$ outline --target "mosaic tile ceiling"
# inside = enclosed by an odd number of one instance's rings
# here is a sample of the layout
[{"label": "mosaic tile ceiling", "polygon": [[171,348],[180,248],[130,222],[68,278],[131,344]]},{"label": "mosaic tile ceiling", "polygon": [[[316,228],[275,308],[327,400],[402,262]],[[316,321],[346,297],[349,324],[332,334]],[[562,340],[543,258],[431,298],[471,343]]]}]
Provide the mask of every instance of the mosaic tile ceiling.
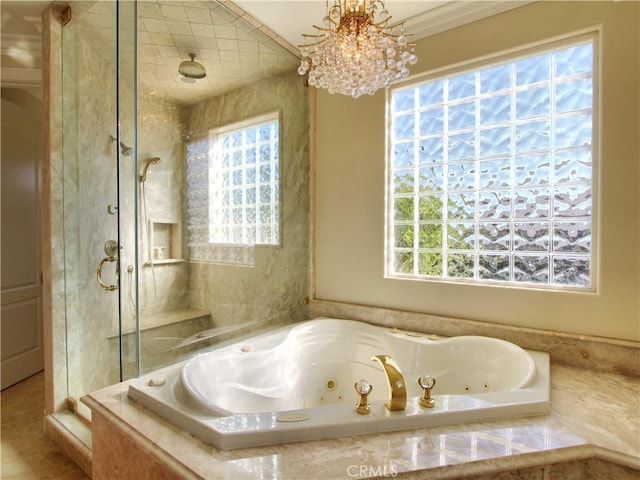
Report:
[{"label": "mosaic tile ceiling", "polygon": [[[200,1],[189,0],[184,2],[168,1],[146,1],[137,3],[137,28],[135,41],[137,46],[137,81],[157,95],[166,95],[181,104],[190,104],[252,82],[259,78],[296,69],[299,62],[290,45],[269,31],[258,22],[230,2]],[[95,1],[91,2],[73,2],[72,7],[73,18],[91,46],[100,50],[108,61],[114,61],[116,2]],[[133,76],[133,20],[134,10],[131,2],[121,2],[119,6],[121,53],[121,71],[125,78]],[[189,59],[189,53],[194,53],[197,61],[205,65],[207,77],[192,84],[183,82],[177,71],[180,62]]]}]

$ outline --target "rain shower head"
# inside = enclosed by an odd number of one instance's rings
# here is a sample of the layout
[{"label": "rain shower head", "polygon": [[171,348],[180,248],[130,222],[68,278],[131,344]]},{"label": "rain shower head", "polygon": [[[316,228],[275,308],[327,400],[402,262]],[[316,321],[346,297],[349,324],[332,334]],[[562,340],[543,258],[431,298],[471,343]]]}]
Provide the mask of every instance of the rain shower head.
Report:
[{"label": "rain shower head", "polygon": [[192,53],[189,53],[190,60],[186,60],[180,63],[178,70],[179,73],[182,77],[183,81],[190,83],[195,82],[195,80],[205,78],[206,76],[206,72],[205,67],[201,64],[195,61],[196,54]]},{"label": "rain shower head", "polygon": [[[126,145],[121,141],[119,142],[121,153],[122,155],[127,157],[132,155],[133,153],[133,148]],[[112,143],[117,141],[117,138],[111,135],[109,137],[110,142]]]},{"label": "rain shower head", "polygon": [[149,167],[153,164],[157,164],[161,161],[159,157],[154,157],[149,159],[145,162],[145,163],[142,174],[140,174],[139,179],[142,184],[146,181],[147,172]]}]

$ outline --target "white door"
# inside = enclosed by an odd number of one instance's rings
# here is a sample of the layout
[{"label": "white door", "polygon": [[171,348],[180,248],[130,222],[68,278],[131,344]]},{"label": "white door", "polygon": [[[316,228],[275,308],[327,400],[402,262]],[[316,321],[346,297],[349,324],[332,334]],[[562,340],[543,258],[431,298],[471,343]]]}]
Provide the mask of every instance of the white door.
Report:
[{"label": "white door", "polygon": [[2,88],[1,119],[1,315],[0,319],[1,355],[1,389],[5,388],[43,369],[42,292],[40,250],[40,180],[42,149],[42,102],[20,89]]}]

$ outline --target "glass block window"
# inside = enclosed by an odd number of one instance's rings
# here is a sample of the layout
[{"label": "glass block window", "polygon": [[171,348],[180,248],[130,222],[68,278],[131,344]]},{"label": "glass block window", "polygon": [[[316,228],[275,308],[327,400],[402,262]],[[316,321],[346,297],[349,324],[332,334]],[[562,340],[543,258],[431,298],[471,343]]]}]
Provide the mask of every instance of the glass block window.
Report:
[{"label": "glass block window", "polygon": [[[207,251],[206,245],[280,245],[279,115],[274,113],[210,131],[206,138],[193,140],[187,147],[187,210],[190,252],[194,253]],[[205,260],[202,255],[195,254],[196,259]]]},{"label": "glass block window", "polygon": [[476,69],[392,89],[390,99],[388,212],[387,217],[387,275],[393,277],[438,279],[539,286],[590,288],[594,287],[593,260],[594,109],[594,42],[592,38],[539,53],[513,58],[504,63],[484,65]]}]

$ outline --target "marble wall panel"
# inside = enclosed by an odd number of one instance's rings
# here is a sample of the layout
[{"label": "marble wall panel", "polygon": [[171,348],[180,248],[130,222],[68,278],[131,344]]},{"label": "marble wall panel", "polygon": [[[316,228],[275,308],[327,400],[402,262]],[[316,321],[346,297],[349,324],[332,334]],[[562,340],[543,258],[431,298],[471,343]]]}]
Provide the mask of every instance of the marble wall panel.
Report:
[{"label": "marble wall panel", "polygon": [[[624,480],[633,480],[638,478],[638,471],[624,466],[594,458],[584,460],[551,464],[543,466],[478,475],[467,475],[463,477],[454,477],[455,479],[478,480],[605,480],[609,479]],[[422,478],[414,474],[406,478]]]},{"label": "marble wall panel", "polygon": [[255,247],[254,264],[248,267],[230,264],[191,262],[189,271],[190,307],[210,311],[214,326],[224,326],[255,321],[263,323],[288,323],[306,318],[306,310],[303,301],[307,294],[307,272],[309,213],[308,186],[308,106],[307,91],[296,71],[287,74],[258,81],[253,85],[194,105],[186,111],[185,119],[189,134],[198,137],[212,129],[275,111],[281,112],[281,212],[282,222],[281,245],[277,247]]},{"label": "marble wall panel", "polygon": [[[127,179],[130,184],[125,190],[129,194],[123,199],[125,208],[132,217],[137,207],[138,272],[139,290],[140,322],[142,327],[148,326],[154,315],[163,312],[186,309],[188,305],[188,265],[184,263],[169,263],[155,264],[152,268],[148,263],[154,243],[148,230],[150,221],[175,224],[178,236],[183,237],[179,227],[183,224],[184,178],[182,108],[157,91],[139,83],[137,98],[137,171]],[[130,307],[134,306],[135,282],[128,277],[123,283]],[[134,326],[133,308],[127,308],[123,313],[124,329]],[[156,157],[160,158],[160,163],[149,165],[144,185],[139,181],[139,177],[148,161]],[[126,234],[131,245],[136,235],[129,221],[126,225]],[[130,265],[136,265],[135,257],[131,254],[123,259],[124,271]],[[137,182],[137,205],[131,192],[135,192]]]},{"label": "marble wall panel", "polygon": [[[107,214],[107,204],[117,204],[115,167],[116,163],[115,147],[108,137],[113,134],[116,122],[115,99],[115,78],[110,64],[83,40],[83,23],[68,23],[63,30],[63,100],[62,104],[64,175],[64,270],[67,343],[68,395],[77,399],[84,394],[108,384],[108,366],[110,358],[106,340],[118,311],[118,292],[106,292],[99,287],[96,278],[96,270],[101,259],[105,257],[104,244],[109,239],[117,239],[117,217]],[[105,265],[103,277],[107,283],[114,283],[116,278],[115,263]]]},{"label": "marble wall panel", "polygon": [[62,32],[59,20],[59,7],[50,6],[43,14],[43,70],[44,116],[44,153],[42,187],[42,229],[43,309],[45,361],[45,412],[50,413],[64,407],[66,396],[66,379],[67,375],[66,356],[65,307],[64,274],[63,201],[62,134],[62,80],[61,59]]},{"label": "marble wall panel", "polygon": [[[184,467],[177,465],[168,466],[160,459],[153,456],[136,442],[123,434],[120,430],[110,423],[99,413],[94,413],[93,427],[93,455],[101,459],[105,459],[105,462],[96,462],[91,475],[95,480],[116,478],[123,479],[131,479],[152,478],[158,480],[169,480],[179,478],[197,478],[191,471]],[[107,459],[114,459],[113,463]]]}]

